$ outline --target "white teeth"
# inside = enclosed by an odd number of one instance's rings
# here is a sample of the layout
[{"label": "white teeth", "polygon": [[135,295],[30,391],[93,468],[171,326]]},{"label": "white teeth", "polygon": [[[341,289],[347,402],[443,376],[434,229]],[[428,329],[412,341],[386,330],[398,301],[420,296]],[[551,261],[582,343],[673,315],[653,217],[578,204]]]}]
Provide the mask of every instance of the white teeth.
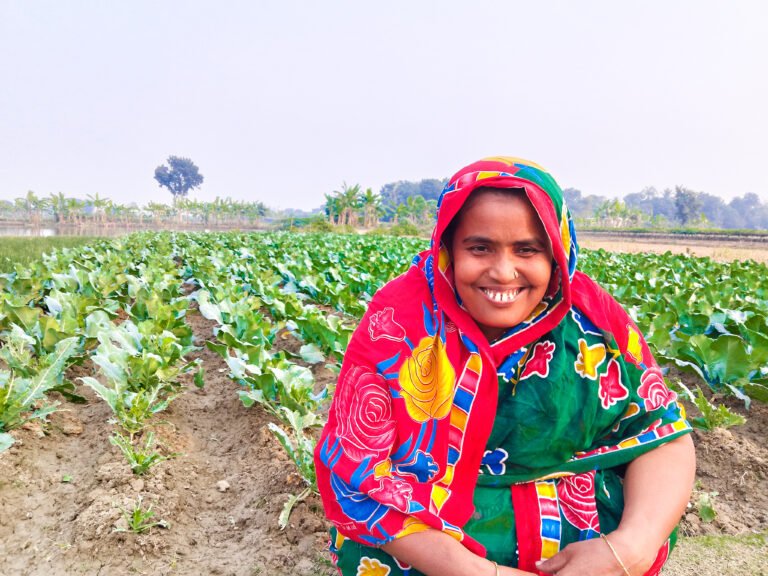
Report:
[{"label": "white teeth", "polygon": [[520,289],[511,290],[502,292],[483,289],[483,291],[493,302],[500,303],[508,303],[514,301],[520,292]]}]

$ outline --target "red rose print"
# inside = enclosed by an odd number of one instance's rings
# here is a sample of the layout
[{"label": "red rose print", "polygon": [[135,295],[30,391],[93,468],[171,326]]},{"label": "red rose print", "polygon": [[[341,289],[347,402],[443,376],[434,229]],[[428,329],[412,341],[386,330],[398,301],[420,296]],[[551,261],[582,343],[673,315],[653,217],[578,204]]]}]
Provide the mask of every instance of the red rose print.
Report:
[{"label": "red rose print", "polygon": [[521,381],[533,375],[538,375],[545,379],[549,374],[549,364],[553,356],[556,346],[553,342],[548,341],[540,342],[535,345],[530,358],[525,365],[519,380]]},{"label": "red rose print", "polygon": [[387,307],[382,310],[371,315],[369,319],[369,325],[368,329],[371,340],[375,341],[381,338],[396,341],[404,341],[406,334],[404,328],[394,320],[394,309],[391,307]]},{"label": "red rose print", "polygon": [[384,377],[360,367],[352,367],[337,390],[338,413],[348,415],[339,419],[339,434],[345,453],[352,459],[360,461],[374,453],[390,449],[396,435],[396,425],[392,417],[391,402]]},{"label": "red rose print", "polygon": [[613,358],[608,365],[606,373],[599,378],[600,387],[598,392],[603,409],[607,409],[617,403],[617,401],[626,399],[628,396],[628,391],[621,381],[621,372],[619,363]]},{"label": "red rose print", "polygon": [[641,377],[641,384],[638,389],[638,396],[644,400],[644,406],[646,411],[652,411],[662,407],[667,407],[677,399],[677,394],[667,388],[659,368],[653,367],[645,371]]},{"label": "red rose print", "polygon": [[385,477],[381,479],[379,488],[373,489],[368,494],[377,501],[396,509],[407,514],[412,493],[412,487],[406,482],[389,477]]},{"label": "red rose print", "polygon": [[586,473],[560,478],[557,483],[557,491],[560,506],[567,521],[580,530],[591,530],[599,532],[600,528],[595,497],[595,470]]}]

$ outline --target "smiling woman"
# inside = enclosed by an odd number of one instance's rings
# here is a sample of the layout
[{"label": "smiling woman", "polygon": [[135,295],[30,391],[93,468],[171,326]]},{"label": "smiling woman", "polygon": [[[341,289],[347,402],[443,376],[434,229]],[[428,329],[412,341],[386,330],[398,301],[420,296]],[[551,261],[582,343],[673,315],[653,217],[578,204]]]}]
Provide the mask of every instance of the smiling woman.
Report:
[{"label": "smiling woman", "polygon": [[[687,503],[693,480],[694,458],[689,426],[636,325],[611,297],[577,269],[578,248],[569,213],[557,183],[539,166],[519,159],[500,157],[479,161],[457,172],[442,193],[431,248],[416,257],[409,271],[376,293],[346,352],[334,401],[315,455],[318,483],[327,516],[334,524],[330,552],[342,576],[496,575],[553,574],[560,576],[657,576],[675,540],[674,528]],[[365,439],[355,433],[373,418],[376,422]]]}]

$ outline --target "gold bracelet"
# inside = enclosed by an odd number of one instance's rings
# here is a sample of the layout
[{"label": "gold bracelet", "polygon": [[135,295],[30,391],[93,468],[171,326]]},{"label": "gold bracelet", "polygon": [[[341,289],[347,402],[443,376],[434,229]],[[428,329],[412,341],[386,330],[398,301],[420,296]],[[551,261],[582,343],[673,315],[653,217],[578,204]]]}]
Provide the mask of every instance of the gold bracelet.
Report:
[{"label": "gold bracelet", "polygon": [[500,576],[499,566],[497,562],[493,561],[492,562],[495,568],[495,576]]},{"label": "gold bracelet", "polygon": [[616,560],[623,570],[626,576],[631,576],[630,572],[625,565],[616,551],[614,547],[608,539],[606,535],[600,532],[600,536],[605,542],[608,546]]}]

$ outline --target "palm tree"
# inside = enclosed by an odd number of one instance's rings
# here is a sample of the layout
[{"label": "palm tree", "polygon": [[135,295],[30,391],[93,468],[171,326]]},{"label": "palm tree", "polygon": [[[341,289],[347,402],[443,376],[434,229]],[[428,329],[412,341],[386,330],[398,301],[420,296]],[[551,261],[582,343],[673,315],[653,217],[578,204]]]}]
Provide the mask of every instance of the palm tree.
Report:
[{"label": "palm tree", "polygon": [[111,200],[106,198],[101,198],[98,192],[94,195],[87,195],[88,202],[89,202],[93,209],[94,219],[97,214],[101,223],[103,226],[106,221],[106,210],[111,204]]},{"label": "palm tree", "polygon": [[377,220],[377,215],[382,204],[381,197],[373,192],[371,188],[367,188],[364,194],[361,195],[360,202],[364,210],[364,228],[370,228],[374,226]]},{"label": "palm tree", "polygon": [[356,184],[350,187],[344,182],[341,191],[334,191],[338,199],[340,211],[340,224],[353,225],[356,219],[356,211],[359,207],[360,191],[360,185]]},{"label": "palm tree", "polygon": [[33,226],[39,226],[42,218],[42,211],[46,204],[46,201],[39,198],[37,196],[32,190],[29,190],[23,199],[23,203],[28,219]]},{"label": "palm tree", "polygon": [[415,195],[407,198],[406,202],[408,218],[411,223],[415,225],[420,221],[426,209],[426,202],[422,195]]},{"label": "palm tree", "polygon": [[339,197],[325,193],[324,195],[326,199],[325,208],[329,223],[333,225],[340,223],[340,214]]},{"label": "palm tree", "polygon": [[51,193],[49,203],[52,209],[55,223],[59,224],[66,221],[67,200],[63,193],[59,192],[58,194]]},{"label": "palm tree", "polygon": [[81,218],[84,218],[84,213],[83,211],[86,205],[85,202],[75,198],[66,198],[66,209],[65,213],[68,217],[71,224],[80,224]]}]

